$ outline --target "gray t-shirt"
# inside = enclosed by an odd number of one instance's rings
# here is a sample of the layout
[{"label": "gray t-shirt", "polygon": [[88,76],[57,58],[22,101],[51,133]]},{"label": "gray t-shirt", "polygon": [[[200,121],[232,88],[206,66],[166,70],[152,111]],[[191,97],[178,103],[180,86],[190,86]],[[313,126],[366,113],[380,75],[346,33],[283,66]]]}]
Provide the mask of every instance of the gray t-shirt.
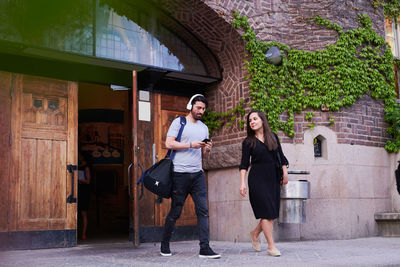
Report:
[{"label": "gray t-shirt", "polygon": [[[202,170],[202,158],[201,149],[187,148],[189,149],[177,150],[175,156],[173,160],[175,172],[187,172],[192,173],[197,172]],[[180,142],[185,143],[196,141],[201,141],[209,137],[208,127],[202,122],[198,120],[194,123],[187,120],[186,124],[182,133]],[[180,118],[178,117],[172,122],[168,131],[167,136],[176,138],[179,132],[180,126]]]}]

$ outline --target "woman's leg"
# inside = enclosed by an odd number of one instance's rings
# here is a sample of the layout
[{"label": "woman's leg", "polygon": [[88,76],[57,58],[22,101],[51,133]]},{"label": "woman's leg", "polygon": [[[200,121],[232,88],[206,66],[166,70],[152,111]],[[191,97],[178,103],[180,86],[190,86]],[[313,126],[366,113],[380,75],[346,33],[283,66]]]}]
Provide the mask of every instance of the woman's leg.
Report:
[{"label": "woman's leg", "polygon": [[85,240],[87,239],[86,234],[88,221],[87,218],[87,211],[83,211],[82,209],[81,213],[82,219],[82,239]]},{"label": "woman's leg", "polygon": [[270,250],[275,248],[275,245],[273,237],[273,220],[261,219],[260,224],[263,232],[268,243],[268,249],[270,249]]},{"label": "woman's leg", "polygon": [[252,235],[252,239],[257,242],[259,241],[259,235],[262,231],[261,220],[260,221],[257,225],[254,230],[249,233]]}]

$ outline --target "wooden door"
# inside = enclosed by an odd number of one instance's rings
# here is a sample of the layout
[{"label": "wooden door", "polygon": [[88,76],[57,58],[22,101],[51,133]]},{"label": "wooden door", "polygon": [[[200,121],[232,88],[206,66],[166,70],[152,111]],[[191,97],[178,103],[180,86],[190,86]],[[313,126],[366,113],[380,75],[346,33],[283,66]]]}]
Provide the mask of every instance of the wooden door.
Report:
[{"label": "wooden door", "polygon": [[[172,121],[179,115],[184,116],[188,115],[188,110],[186,110],[186,105],[189,100],[189,98],[177,96],[156,94],[155,97],[155,102],[154,106],[156,107],[154,125],[154,135],[155,133],[154,141],[156,145],[156,154],[159,160],[160,159],[164,158],[168,151],[165,146],[166,134]],[[178,226],[183,226],[196,225],[197,220],[196,217],[194,205],[192,198],[188,196],[181,215],[176,224]],[[155,226],[163,226],[166,217],[169,211],[171,199],[163,199],[162,203],[155,203]]]},{"label": "wooden door", "polygon": [[77,178],[74,174],[74,188],[72,188],[71,175],[67,170],[67,164],[77,165],[77,83],[24,75],[16,75],[12,86],[13,90],[12,103],[12,118],[11,122],[12,134],[12,164],[10,194],[11,207],[10,220],[10,230],[16,231],[49,230],[75,230],[76,236],[76,226],[77,202],[67,203],[67,197],[74,192],[73,198],[77,198]]}]

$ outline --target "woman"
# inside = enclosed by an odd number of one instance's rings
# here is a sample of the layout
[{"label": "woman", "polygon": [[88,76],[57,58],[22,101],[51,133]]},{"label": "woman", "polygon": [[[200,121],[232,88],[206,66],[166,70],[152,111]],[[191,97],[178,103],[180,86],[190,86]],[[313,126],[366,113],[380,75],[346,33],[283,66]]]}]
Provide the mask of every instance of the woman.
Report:
[{"label": "woman", "polygon": [[86,234],[87,230],[88,220],[87,213],[89,205],[90,197],[90,183],[91,175],[89,166],[87,160],[84,156],[84,154],[79,150],[78,159],[79,163],[78,164],[78,209],[80,212],[82,220],[82,234],[81,239],[86,241],[87,237]]},{"label": "woman", "polygon": [[[245,181],[246,173],[251,159],[251,168],[248,176],[249,196],[251,205],[256,219],[260,219],[260,221],[254,230],[250,232],[253,247],[256,251],[260,251],[261,247],[259,239],[259,234],[263,232],[268,243],[268,254],[272,256],[281,256],[280,252],[275,246],[273,238],[273,220],[279,217],[280,195],[280,185],[287,184],[288,180],[287,166],[288,162],[282,151],[278,138],[275,133],[272,133],[265,114],[263,112],[252,110],[247,117],[247,136],[242,145],[242,157],[240,167],[240,193],[244,198],[247,193],[247,189]],[[278,177],[278,168],[282,167],[283,173],[283,177]],[[278,165],[278,152],[282,166]]]}]

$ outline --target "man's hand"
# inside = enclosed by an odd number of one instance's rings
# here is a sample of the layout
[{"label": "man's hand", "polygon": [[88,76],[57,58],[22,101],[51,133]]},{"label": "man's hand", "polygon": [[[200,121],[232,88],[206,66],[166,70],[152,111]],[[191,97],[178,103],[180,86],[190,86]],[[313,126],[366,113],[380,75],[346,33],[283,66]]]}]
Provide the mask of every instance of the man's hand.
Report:
[{"label": "man's hand", "polygon": [[205,147],[206,143],[201,141],[195,141],[191,142],[191,147],[195,149],[197,149]]},{"label": "man's hand", "polygon": [[211,140],[207,142],[206,141],[204,148],[205,152],[211,152],[211,149],[213,145],[212,140]]}]

